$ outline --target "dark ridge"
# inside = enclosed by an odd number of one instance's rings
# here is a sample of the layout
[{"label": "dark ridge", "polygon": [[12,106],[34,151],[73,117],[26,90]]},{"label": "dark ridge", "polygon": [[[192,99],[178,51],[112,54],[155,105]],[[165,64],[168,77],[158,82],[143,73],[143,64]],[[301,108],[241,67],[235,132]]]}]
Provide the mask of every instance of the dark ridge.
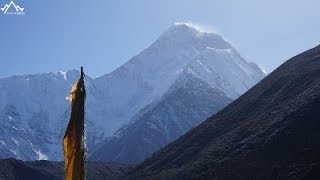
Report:
[{"label": "dark ridge", "polygon": [[[26,162],[14,159],[0,159],[0,180],[65,180],[64,171],[64,166],[63,162],[41,161],[28,161]],[[103,180],[107,179],[109,180],[116,179],[130,170],[133,166],[128,166],[123,164],[109,163],[88,162],[86,165],[86,179],[91,180]]]}]

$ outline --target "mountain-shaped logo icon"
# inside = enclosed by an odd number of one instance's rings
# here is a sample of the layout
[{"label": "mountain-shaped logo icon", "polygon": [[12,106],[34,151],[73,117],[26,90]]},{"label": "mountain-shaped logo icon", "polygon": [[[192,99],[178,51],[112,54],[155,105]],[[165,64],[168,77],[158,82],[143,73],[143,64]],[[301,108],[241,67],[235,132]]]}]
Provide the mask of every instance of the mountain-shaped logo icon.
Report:
[{"label": "mountain-shaped logo icon", "polygon": [[24,9],[26,8],[23,8],[17,5],[12,1],[11,0],[9,4],[5,4],[5,5],[2,9],[1,7],[1,11],[4,13],[2,14],[11,14],[18,15],[25,14]]}]

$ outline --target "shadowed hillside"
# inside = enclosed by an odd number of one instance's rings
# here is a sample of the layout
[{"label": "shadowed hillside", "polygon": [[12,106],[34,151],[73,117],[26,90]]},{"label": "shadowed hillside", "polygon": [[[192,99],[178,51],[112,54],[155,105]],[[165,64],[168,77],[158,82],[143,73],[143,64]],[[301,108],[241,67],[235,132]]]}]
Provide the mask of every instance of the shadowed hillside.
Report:
[{"label": "shadowed hillside", "polygon": [[[65,180],[64,173],[64,166],[63,162],[41,161],[34,161],[24,162],[19,160],[11,159],[2,159],[0,162],[0,180]],[[109,163],[104,163],[88,162],[86,165],[86,179],[91,180],[102,180],[109,179],[107,180],[117,179],[118,176],[122,175],[126,172],[132,168],[123,164]]]}]

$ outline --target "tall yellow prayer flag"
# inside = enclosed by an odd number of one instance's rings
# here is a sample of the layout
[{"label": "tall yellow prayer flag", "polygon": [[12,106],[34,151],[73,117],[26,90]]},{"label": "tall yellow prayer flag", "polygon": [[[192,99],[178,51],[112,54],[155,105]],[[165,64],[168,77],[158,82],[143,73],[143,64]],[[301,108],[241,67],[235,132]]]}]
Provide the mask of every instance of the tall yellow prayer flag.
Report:
[{"label": "tall yellow prayer flag", "polygon": [[68,126],[65,133],[63,140],[63,147],[64,155],[65,169],[66,175],[65,173],[66,180],[85,180],[85,170],[84,165],[85,161],[84,126],[84,120],[85,98],[86,94],[85,90],[84,81],[84,74],[81,66],[81,76],[79,80],[75,84],[72,89],[70,96],[71,106],[71,115]]}]

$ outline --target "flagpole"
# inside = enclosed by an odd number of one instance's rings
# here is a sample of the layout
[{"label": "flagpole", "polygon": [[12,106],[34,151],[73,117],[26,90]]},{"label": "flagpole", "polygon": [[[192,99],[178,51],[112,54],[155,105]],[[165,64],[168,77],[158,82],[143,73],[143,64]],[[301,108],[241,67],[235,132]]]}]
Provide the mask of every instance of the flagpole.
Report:
[{"label": "flagpole", "polygon": [[65,179],[68,180],[85,180],[85,155],[84,128],[85,101],[86,93],[84,83],[84,75],[83,68],[81,65],[81,74],[80,79],[76,82],[71,91],[70,95],[71,107],[71,111],[70,118],[63,140],[63,147],[65,166],[65,172],[66,170]]},{"label": "flagpole", "polygon": [[81,66],[81,76],[82,78],[84,74],[83,70],[83,66]]}]

